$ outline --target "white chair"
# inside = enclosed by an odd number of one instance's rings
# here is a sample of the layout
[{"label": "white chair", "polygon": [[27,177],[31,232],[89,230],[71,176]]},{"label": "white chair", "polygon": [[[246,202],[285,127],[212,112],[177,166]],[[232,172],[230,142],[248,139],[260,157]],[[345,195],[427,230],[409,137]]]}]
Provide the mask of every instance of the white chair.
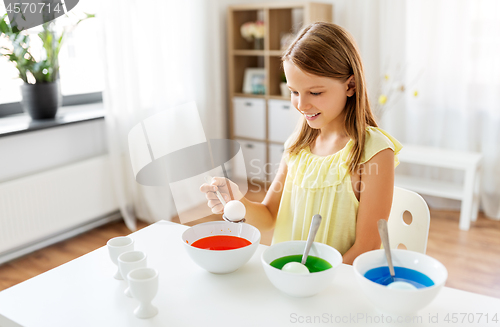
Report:
[{"label": "white chair", "polygon": [[[430,214],[429,209],[424,199],[417,193],[399,187],[395,187],[390,215],[388,221],[388,230],[390,247],[395,250],[401,243],[409,250],[422,253],[426,253],[427,242],[430,223]],[[412,221],[409,225],[404,222],[403,215],[406,210],[412,214]]]}]

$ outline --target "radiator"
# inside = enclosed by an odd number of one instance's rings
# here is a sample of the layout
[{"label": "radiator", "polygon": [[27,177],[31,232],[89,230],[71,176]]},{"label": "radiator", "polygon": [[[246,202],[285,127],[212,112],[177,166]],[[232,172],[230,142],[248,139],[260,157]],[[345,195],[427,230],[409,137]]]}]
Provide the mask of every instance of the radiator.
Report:
[{"label": "radiator", "polygon": [[109,158],[104,155],[76,163],[7,182],[0,183],[0,263],[77,233],[76,231],[86,229],[105,219],[117,214],[118,206],[112,188]]}]

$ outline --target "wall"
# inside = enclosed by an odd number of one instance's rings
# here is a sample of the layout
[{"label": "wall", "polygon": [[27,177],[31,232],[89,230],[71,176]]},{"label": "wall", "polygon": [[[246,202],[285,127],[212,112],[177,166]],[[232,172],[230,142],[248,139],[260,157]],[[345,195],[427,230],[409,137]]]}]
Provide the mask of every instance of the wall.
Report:
[{"label": "wall", "polygon": [[8,136],[0,137],[0,183],[79,161],[107,153],[105,126],[104,119],[99,119],[90,121],[50,128],[37,131],[32,131]]}]

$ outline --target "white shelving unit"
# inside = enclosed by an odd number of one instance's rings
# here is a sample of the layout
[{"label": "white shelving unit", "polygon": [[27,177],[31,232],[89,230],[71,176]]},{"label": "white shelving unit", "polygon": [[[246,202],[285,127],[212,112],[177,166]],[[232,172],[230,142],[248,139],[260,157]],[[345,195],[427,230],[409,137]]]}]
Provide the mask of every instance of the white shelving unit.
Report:
[{"label": "white shelving unit", "polygon": [[400,162],[423,165],[442,168],[463,170],[465,174],[464,182],[462,185],[453,183],[435,180],[431,180],[415,177],[396,174],[395,179],[395,185],[404,188],[414,191],[421,194],[458,200],[462,200],[459,228],[463,230],[469,230],[470,226],[470,222],[476,220],[479,206],[479,175],[481,167],[480,165],[482,156],[480,153],[447,150],[438,148],[408,145],[405,144],[399,155]]}]

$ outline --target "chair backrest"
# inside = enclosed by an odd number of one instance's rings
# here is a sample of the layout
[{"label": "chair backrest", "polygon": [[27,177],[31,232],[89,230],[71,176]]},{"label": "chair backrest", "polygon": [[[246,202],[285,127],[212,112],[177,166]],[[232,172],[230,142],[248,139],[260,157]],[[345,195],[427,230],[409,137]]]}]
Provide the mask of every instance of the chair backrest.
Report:
[{"label": "chair backrest", "polygon": [[[395,187],[392,205],[390,215],[388,221],[388,230],[390,246],[393,250],[401,244],[405,245],[408,250],[422,253],[426,253],[427,242],[430,223],[430,214],[429,209],[424,199],[418,194],[403,188]],[[412,221],[409,225],[404,222],[403,215],[405,211],[409,211],[412,217]]]}]

